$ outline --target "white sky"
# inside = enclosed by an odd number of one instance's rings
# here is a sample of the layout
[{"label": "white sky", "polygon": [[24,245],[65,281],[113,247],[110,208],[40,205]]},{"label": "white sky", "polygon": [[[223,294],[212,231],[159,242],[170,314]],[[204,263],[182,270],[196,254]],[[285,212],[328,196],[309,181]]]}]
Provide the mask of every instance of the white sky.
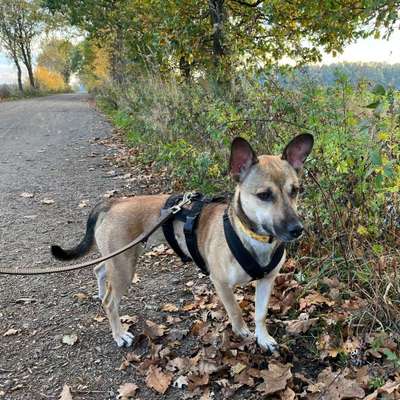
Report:
[{"label": "white sky", "polygon": [[[327,64],[339,62],[377,62],[400,63],[400,31],[396,31],[392,35],[389,41],[378,39],[369,38],[367,39],[361,39],[356,42],[351,44],[346,47],[343,53],[335,57],[325,54],[322,63]],[[5,56],[5,54],[0,51],[0,84],[5,83],[16,83],[16,71],[12,64]]]}]

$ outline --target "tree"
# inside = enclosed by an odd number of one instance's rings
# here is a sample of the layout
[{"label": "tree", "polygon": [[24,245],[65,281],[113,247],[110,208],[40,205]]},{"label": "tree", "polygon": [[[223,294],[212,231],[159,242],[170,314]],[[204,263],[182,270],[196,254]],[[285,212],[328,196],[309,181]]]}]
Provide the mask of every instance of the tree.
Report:
[{"label": "tree", "polygon": [[68,86],[72,70],[72,59],[73,45],[69,40],[65,39],[59,39],[54,37],[45,42],[42,44],[41,51],[37,58],[37,64],[44,67],[48,70],[61,74],[64,80],[65,85]]},{"label": "tree", "polygon": [[[8,49],[8,53],[17,65],[15,58],[23,63],[27,69],[30,85],[33,89],[35,85],[32,62],[32,44],[35,37],[43,30],[44,14],[39,4],[38,0],[0,0],[0,11],[2,31],[8,33],[1,35],[3,46]],[[10,53],[10,42],[15,50]],[[8,37],[7,41],[4,37]],[[17,66],[18,74],[19,71]]]},{"label": "tree", "polygon": [[300,64],[320,60],[322,50],[329,52],[341,51],[345,44],[357,38],[379,33],[381,28],[385,28],[385,35],[390,35],[398,18],[400,0],[294,0],[290,1],[272,0],[129,0],[99,1],[61,0],[46,0],[47,7],[54,11],[58,11],[67,16],[72,24],[77,25],[88,32],[90,36],[112,43],[114,65],[125,68],[119,75],[126,73],[133,66],[156,64],[161,72],[179,68],[186,77],[195,69],[213,74],[220,72],[224,74],[237,67],[259,67],[289,57]]},{"label": "tree", "polygon": [[23,92],[22,76],[22,72],[20,63],[19,59],[20,57],[17,36],[13,28],[15,26],[8,21],[8,16],[5,12],[3,5],[0,5],[0,42],[6,53],[13,61],[17,69],[17,77],[18,87],[21,92]]}]

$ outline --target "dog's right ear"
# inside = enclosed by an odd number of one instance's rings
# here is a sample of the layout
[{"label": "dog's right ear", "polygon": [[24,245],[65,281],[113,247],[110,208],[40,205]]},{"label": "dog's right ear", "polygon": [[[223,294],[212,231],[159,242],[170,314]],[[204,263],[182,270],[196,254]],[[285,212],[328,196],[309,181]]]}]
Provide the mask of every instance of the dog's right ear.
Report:
[{"label": "dog's right ear", "polygon": [[239,137],[234,139],[231,146],[231,150],[229,166],[229,172],[233,179],[237,182],[241,182],[245,177],[248,173],[252,165],[258,163],[258,159],[254,151],[250,145],[245,139]]}]

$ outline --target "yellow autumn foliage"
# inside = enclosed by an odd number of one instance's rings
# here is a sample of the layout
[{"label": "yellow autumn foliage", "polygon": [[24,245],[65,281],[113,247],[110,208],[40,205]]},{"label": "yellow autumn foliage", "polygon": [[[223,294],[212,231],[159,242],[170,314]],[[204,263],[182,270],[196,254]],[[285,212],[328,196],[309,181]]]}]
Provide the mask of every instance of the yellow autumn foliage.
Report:
[{"label": "yellow autumn foliage", "polygon": [[108,55],[109,51],[106,47],[99,47],[94,42],[91,46],[91,56],[87,59],[88,63],[85,67],[83,71],[81,71],[80,77],[86,88],[90,91],[102,85],[109,77],[110,64]]},{"label": "yellow autumn foliage", "polygon": [[63,79],[62,75],[54,71],[50,71],[46,68],[42,66],[37,66],[35,70],[35,78],[38,85],[40,89],[50,91],[62,91],[67,89]]}]

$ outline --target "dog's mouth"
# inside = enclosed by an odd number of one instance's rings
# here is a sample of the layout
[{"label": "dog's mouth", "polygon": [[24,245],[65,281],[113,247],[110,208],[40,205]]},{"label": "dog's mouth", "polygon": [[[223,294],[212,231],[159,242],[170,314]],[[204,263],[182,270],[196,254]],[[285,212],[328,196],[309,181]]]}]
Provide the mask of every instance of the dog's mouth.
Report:
[{"label": "dog's mouth", "polygon": [[275,233],[274,236],[275,236],[280,240],[284,242],[290,242],[294,241],[298,239],[302,236],[304,229],[301,223],[295,223],[297,224],[293,224],[286,226],[285,225],[285,229],[276,228],[274,229]]}]

